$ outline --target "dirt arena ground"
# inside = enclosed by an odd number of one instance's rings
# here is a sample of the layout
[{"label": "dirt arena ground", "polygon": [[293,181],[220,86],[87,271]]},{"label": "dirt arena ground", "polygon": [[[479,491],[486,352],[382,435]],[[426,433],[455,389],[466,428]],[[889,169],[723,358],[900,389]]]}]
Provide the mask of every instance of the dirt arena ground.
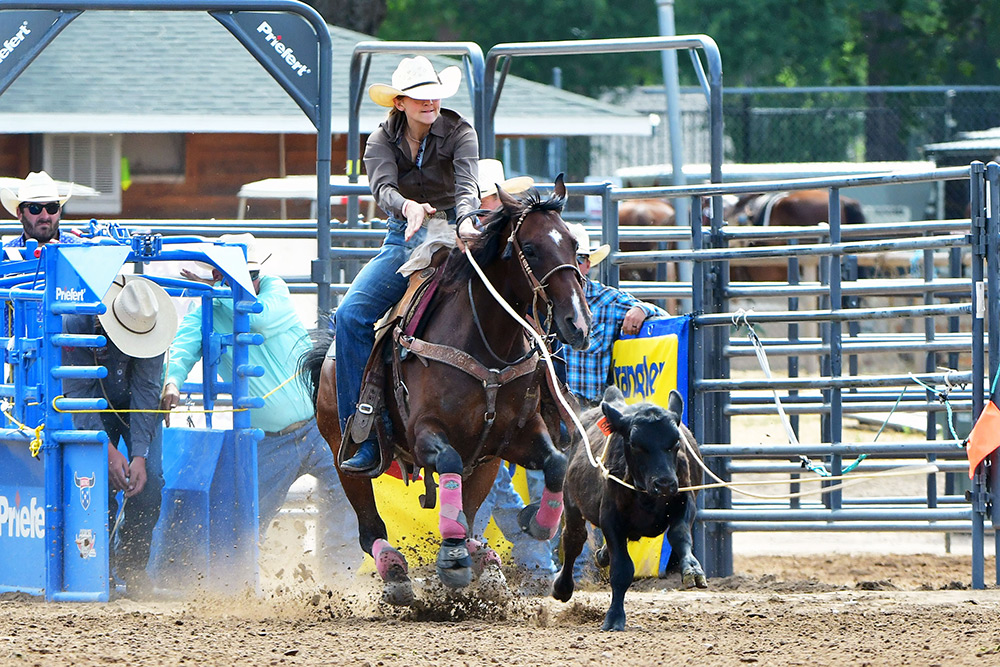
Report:
[{"label": "dirt arena ground", "polygon": [[948,544],[941,534],[776,534],[736,535],[734,576],[710,579],[708,590],[678,590],[679,578],[638,580],[626,597],[627,629],[621,633],[601,633],[600,626],[610,598],[607,583],[586,584],[568,604],[518,588],[516,572],[508,572],[514,594],[502,602],[485,602],[473,588],[462,594],[444,594],[423,569],[416,570],[418,606],[410,610],[391,609],[379,602],[380,586],[371,575],[360,575],[347,584],[318,586],[293,559],[279,572],[265,567],[261,595],[235,599],[202,596],[143,602],[121,599],[105,604],[48,604],[20,594],[0,594],[0,665],[50,666],[107,664],[136,665],[584,665],[599,664],[716,666],[721,665],[1000,665],[1000,590],[996,586],[992,544],[987,544],[986,590],[972,590],[968,536],[955,536]]}]

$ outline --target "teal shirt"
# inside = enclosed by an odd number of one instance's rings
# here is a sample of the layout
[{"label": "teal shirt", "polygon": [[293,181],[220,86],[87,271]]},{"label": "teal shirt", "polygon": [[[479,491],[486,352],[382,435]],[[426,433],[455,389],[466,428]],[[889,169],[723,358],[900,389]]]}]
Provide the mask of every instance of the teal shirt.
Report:
[{"label": "teal shirt", "polygon": [[[250,314],[250,330],[264,337],[263,345],[249,345],[249,364],[262,366],[265,372],[263,377],[248,377],[250,397],[263,397],[284,381],[296,375],[299,357],[311,347],[308,335],[292,305],[289,289],[281,278],[260,274],[258,301],[263,305],[262,313]],[[264,408],[251,410],[251,426],[267,431],[278,431],[295,422],[311,418],[314,413],[311,396],[300,379],[296,377],[265,399]],[[165,381],[180,388],[193,367],[202,357],[201,305],[184,316],[169,352]],[[214,299],[213,316],[215,332],[231,335],[233,329],[233,304],[231,299]],[[219,370],[228,381],[232,379],[233,360],[231,347],[227,347],[219,363]]]}]

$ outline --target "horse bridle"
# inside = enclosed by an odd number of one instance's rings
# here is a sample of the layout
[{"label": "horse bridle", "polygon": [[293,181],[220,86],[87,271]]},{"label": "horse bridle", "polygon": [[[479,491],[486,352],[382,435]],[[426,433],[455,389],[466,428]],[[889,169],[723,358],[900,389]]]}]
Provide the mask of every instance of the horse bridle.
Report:
[{"label": "horse bridle", "polygon": [[505,258],[509,257],[512,248],[516,251],[521,267],[532,289],[532,311],[537,315],[539,297],[546,306],[545,326],[539,333],[547,332],[550,328],[552,317],[552,302],[545,290],[548,280],[552,275],[561,270],[568,269],[574,272],[579,283],[583,288],[584,284],[583,276],[576,264],[565,263],[558,265],[546,273],[541,280],[537,279],[525,256],[517,238],[517,234],[526,216],[532,209],[528,207],[521,211],[520,215],[514,224],[506,247],[503,254]]}]

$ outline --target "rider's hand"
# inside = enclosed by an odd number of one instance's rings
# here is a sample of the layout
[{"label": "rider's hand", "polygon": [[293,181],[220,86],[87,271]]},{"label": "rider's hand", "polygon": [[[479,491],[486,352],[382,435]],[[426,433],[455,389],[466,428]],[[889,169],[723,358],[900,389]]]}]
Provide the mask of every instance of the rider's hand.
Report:
[{"label": "rider's hand", "polygon": [[124,495],[129,498],[138,494],[142,491],[147,480],[146,461],[144,457],[134,457],[129,467],[129,474],[128,485]]},{"label": "rider's hand", "polygon": [[419,203],[412,200],[408,200],[404,203],[403,210],[407,223],[404,235],[404,240],[409,240],[422,226],[427,217],[436,213],[436,209],[429,204],[425,203]]},{"label": "rider's hand", "polygon": [[472,217],[465,217],[460,224],[457,233],[457,245],[463,253],[466,248],[466,242],[472,240],[481,235],[481,230],[476,227]]},{"label": "rider's hand", "polygon": [[[161,398],[160,407],[161,410],[171,410],[180,403],[180,394],[178,388],[172,382],[165,385]],[[164,416],[165,425],[169,427],[170,423],[170,415],[168,411]]]},{"label": "rider's hand", "polygon": [[128,489],[129,466],[128,460],[117,448],[113,443],[109,443],[108,449],[109,471],[109,480],[113,489],[117,491],[124,491]]}]

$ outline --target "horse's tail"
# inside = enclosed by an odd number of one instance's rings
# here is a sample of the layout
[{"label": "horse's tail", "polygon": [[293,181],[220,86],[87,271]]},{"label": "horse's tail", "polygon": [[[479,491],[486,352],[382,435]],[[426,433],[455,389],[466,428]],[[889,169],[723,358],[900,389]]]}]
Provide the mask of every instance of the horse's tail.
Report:
[{"label": "horse's tail", "polygon": [[313,404],[316,408],[322,367],[329,349],[334,340],[335,336],[332,325],[332,315],[328,318],[323,318],[318,327],[308,332],[312,345],[299,359],[298,365],[299,379],[310,392]]}]

